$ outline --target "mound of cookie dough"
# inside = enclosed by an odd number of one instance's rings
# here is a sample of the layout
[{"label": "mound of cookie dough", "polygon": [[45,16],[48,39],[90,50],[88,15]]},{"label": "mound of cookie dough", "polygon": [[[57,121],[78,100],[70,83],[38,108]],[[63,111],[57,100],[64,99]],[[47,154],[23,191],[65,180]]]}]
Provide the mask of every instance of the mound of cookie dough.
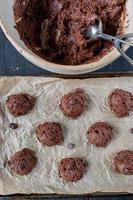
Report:
[{"label": "mound of cookie dough", "polygon": [[97,147],[106,147],[109,142],[111,141],[113,133],[112,131],[112,127],[107,123],[103,122],[97,122],[92,125],[91,126],[88,130],[87,135],[87,137],[90,143],[95,145]]},{"label": "mound of cookie dough", "polygon": [[101,0],[81,0],[83,1],[75,0],[16,0],[14,6],[14,16],[16,24],[16,28],[21,38],[24,42],[28,48],[41,57],[53,62],[70,65],[76,65],[85,63],[89,63],[93,61],[97,61],[104,56],[111,50],[112,44],[106,41],[99,39],[96,41],[91,42],[85,37],[85,33],[89,25],[93,23],[97,16],[99,16],[103,23],[103,32],[112,35],[118,35],[122,33],[124,21],[124,17],[122,17],[125,12],[125,6],[126,0],[107,0],[109,1]]},{"label": "mound of cookie dough", "polygon": [[40,142],[41,143],[47,146],[52,146],[57,145],[63,142],[63,135],[61,125],[58,123],[50,122],[46,122],[42,124],[37,127],[36,132],[37,137]]},{"label": "mound of cookie dough", "polygon": [[108,100],[111,111],[113,111],[116,115],[116,116],[120,118],[125,117],[126,117],[130,114],[129,113],[133,108],[133,95],[129,92],[124,90],[118,89],[116,89],[116,90],[112,92],[109,96]]},{"label": "mound of cookie dough", "polygon": [[24,115],[30,111],[34,105],[35,101],[35,98],[27,94],[23,93],[18,93],[20,94],[10,95],[8,98],[6,102],[6,106],[10,113],[11,114],[15,117],[17,117],[23,115]]},{"label": "mound of cookie dough", "polygon": [[117,173],[128,175],[133,175],[133,151],[127,150],[123,150],[119,152],[115,155],[115,156],[112,163],[114,171]]},{"label": "mound of cookie dough", "polygon": [[64,180],[68,182],[76,182],[82,178],[85,172],[85,170],[86,166],[84,161],[82,159],[78,158],[65,158],[60,161],[58,171],[59,169],[59,176]]},{"label": "mound of cookie dough", "polygon": [[70,117],[76,119],[78,117],[84,112],[85,108],[85,103],[86,99],[84,91],[80,89],[78,89],[74,91],[64,95],[61,99],[59,107],[62,112],[68,117]]},{"label": "mound of cookie dough", "polygon": [[37,159],[34,154],[34,152],[29,149],[25,148],[26,149],[21,149],[23,150],[16,152],[11,158],[9,162],[8,160],[8,165],[11,171],[16,174],[18,175],[25,176],[23,175],[28,175],[32,170],[35,166]]}]

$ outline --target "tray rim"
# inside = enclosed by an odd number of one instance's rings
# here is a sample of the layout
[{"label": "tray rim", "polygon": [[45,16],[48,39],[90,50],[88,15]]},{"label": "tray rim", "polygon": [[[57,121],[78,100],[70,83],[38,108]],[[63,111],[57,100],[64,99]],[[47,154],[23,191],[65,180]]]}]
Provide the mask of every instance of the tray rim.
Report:
[{"label": "tray rim", "polygon": [[97,78],[106,78],[121,77],[133,77],[133,71],[129,71],[127,72],[97,72],[84,74],[78,75],[63,75],[54,73],[52,74],[47,74],[41,75],[39,74],[34,76],[30,75],[29,76],[25,75],[19,75],[15,76],[17,75],[9,76],[0,76],[0,78],[20,78],[22,77],[29,78],[27,77],[32,78],[42,77],[47,78],[55,78],[70,79],[82,79]]}]

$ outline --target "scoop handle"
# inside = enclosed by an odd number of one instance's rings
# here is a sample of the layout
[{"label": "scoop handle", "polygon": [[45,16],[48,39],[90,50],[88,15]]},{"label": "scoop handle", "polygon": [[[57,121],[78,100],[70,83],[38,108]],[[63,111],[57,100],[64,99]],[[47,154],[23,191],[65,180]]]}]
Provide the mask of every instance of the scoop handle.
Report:
[{"label": "scoop handle", "polygon": [[129,34],[127,34],[115,37],[113,36],[111,36],[107,34],[102,33],[98,33],[98,37],[103,38],[101,39],[107,40],[113,43],[117,49],[126,60],[132,65],[133,65],[133,59],[132,59],[124,52],[123,48],[123,44],[125,44],[131,47],[133,47],[133,43],[131,43],[131,41],[133,42],[133,33]]},{"label": "scoop handle", "polygon": [[[131,58],[124,52],[123,47],[121,42],[116,42],[115,45],[117,49],[126,60],[133,66],[133,59]],[[133,47],[133,37],[133,33],[131,34],[127,34],[120,36],[120,39],[122,39],[122,41],[127,42],[130,44],[129,46]],[[132,44],[130,43],[131,41],[132,43]]]}]

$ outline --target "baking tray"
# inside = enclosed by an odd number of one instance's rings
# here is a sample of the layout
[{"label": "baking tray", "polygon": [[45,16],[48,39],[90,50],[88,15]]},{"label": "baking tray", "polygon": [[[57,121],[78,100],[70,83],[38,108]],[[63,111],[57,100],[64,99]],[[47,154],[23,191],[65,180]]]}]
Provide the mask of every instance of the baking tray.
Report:
[{"label": "baking tray", "polygon": [[[26,200],[30,199],[33,200],[54,199],[68,199],[68,198],[72,199],[72,200],[76,198],[76,199],[80,200],[81,199],[89,199],[90,197],[90,200],[98,199],[100,200],[104,199],[108,200],[112,200],[112,198],[117,198],[117,200],[125,199],[132,200],[133,200],[133,194],[117,193],[92,193],[94,194],[89,194],[73,195],[69,195],[51,194],[31,194],[27,195],[25,194],[17,194],[13,195],[3,196],[0,195],[0,200]],[[45,75],[44,77],[55,77],[67,79],[71,78],[75,79],[77,78],[81,79],[94,78],[98,78],[123,77],[133,77],[133,72],[129,72],[123,73],[124,72],[112,73],[114,72],[105,73],[97,72],[99,73],[95,73],[73,76],[65,75],[53,74],[50,76]]]}]

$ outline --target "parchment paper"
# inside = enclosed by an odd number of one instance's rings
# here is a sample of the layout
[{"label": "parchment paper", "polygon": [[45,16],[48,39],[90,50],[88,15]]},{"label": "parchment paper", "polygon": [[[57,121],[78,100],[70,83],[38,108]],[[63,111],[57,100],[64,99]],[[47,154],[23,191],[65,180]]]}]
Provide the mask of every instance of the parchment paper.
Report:
[{"label": "parchment paper", "polygon": [[[111,160],[114,154],[118,151],[125,149],[133,150],[133,134],[130,133],[130,128],[133,128],[133,113],[128,117],[121,119],[116,118],[113,113],[109,111],[107,103],[107,98],[111,91],[116,88],[119,88],[127,90],[133,93],[133,78],[109,78],[99,79],[77,80],[66,80],[55,78],[20,77],[18,78],[1,78],[0,81],[0,160],[0,194],[2,195],[18,193],[38,193],[49,194],[53,193],[68,194],[81,194],[97,192],[126,192],[133,193],[133,176],[120,175],[113,172],[111,166]],[[77,88],[82,88],[86,93],[88,97],[88,108],[78,119],[73,120],[64,116],[58,107],[61,96],[70,91]],[[38,159],[38,163],[31,173],[27,176],[20,177],[22,176],[13,175],[8,169],[5,164],[8,159],[17,151],[25,147],[27,147],[35,151]],[[58,164],[60,160],[65,157],[74,157],[76,156],[84,158],[89,162],[84,177],[76,183],[67,183],[58,177]],[[53,147],[46,147],[40,144],[36,138],[35,133],[36,126],[45,121],[55,121],[61,123],[64,131],[64,142],[62,145]],[[33,110],[25,116],[14,118],[9,114],[5,107],[5,102],[9,94],[24,92],[37,97],[37,101]],[[91,144],[87,144],[86,133],[89,126],[93,123],[99,121],[105,121],[111,124],[114,128],[114,138],[106,148],[97,148]],[[19,128],[15,130],[9,129],[9,122],[19,123]],[[76,148],[72,150],[67,149],[67,144],[71,142],[76,144]]]}]

